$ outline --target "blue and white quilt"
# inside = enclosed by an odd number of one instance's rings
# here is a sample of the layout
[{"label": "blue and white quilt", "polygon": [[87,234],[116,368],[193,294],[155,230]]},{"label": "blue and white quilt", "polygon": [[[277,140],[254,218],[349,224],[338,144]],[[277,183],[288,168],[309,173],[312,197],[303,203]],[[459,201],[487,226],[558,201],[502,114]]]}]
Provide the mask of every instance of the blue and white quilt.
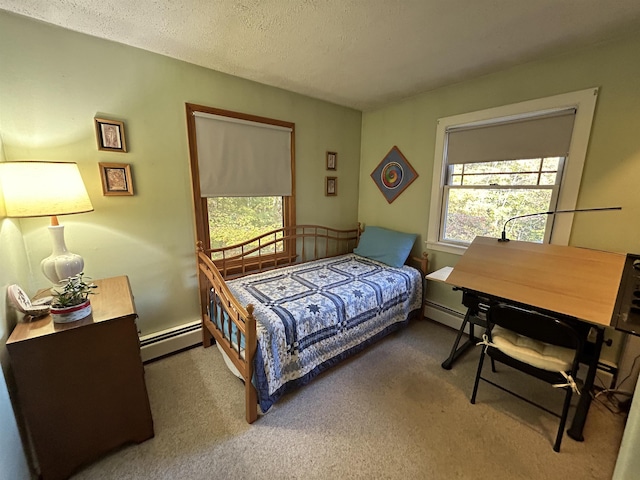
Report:
[{"label": "blue and white quilt", "polygon": [[253,304],[257,327],[258,348],[256,354],[254,381],[261,409],[266,412],[281,395],[292,388],[305,384],[321,372],[408,322],[409,315],[422,307],[422,280],[419,270],[406,266],[397,269],[352,253],[252,275],[227,282],[228,287],[242,305]]}]

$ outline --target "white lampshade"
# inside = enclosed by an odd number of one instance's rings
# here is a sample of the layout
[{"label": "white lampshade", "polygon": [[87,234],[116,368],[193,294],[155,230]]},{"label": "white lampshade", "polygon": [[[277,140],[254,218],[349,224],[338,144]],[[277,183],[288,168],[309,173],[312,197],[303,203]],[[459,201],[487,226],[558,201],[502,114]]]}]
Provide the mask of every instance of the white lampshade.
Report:
[{"label": "white lampshade", "polygon": [[73,163],[27,161],[23,162],[0,162],[0,186],[4,200],[6,216],[15,218],[51,216],[51,224],[49,228],[53,242],[53,254],[42,261],[41,266],[45,275],[54,283],[82,272],[85,263],[82,257],[68,251],[64,241],[64,226],[58,224],[57,215],[80,213],[92,211],[93,207],[89,198],[77,165]]},{"label": "white lampshade", "polygon": [[87,212],[94,210],[76,163],[65,163],[26,161],[24,162],[6,162],[0,163],[0,184],[4,197],[6,213],[7,217],[31,217],[60,215]]}]

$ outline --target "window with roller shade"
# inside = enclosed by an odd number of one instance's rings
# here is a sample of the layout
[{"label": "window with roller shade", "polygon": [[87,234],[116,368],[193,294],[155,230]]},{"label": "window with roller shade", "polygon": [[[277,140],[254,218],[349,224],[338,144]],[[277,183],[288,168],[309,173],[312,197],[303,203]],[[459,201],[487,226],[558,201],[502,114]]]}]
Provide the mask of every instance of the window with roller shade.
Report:
[{"label": "window with roller shade", "polygon": [[[477,236],[499,237],[505,221],[512,217],[529,213],[555,210],[561,183],[563,165],[568,153],[575,114],[574,108],[549,114],[532,116],[514,121],[498,122],[477,126],[452,128],[447,131],[446,178],[444,188],[443,209],[440,240],[448,243],[468,244]],[[552,219],[544,215],[530,217],[514,224],[510,233],[512,239],[542,243],[549,240],[552,226]]]},{"label": "window with roller shade", "polygon": [[217,109],[187,104],[192,174],[198,240],[202,241],[204,248],[217,248],[242,242],[278,228],[295,225],[294,144],[294,123],[287,122]]},{"label": "window with roller shade", "polygon": [[[476,236],[499,237],[506,221],[515,216],[533,213],[575,208],[597,91],[593,89],[489,110],[440,119],[438,127],[427,246],[440,250],[456,252],[458,248],[464,249]],[[555,215],[538,215],[510,222],[508,236],[512,239],[536,242],[567,243],[570,221],[559,222]]]}]

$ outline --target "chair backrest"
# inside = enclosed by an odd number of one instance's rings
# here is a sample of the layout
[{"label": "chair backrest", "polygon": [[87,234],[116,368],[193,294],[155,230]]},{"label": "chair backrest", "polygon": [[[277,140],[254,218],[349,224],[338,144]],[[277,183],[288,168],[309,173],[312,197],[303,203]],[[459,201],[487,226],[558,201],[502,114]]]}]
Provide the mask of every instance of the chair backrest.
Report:
[{"label": "chair backrest", "polygon": [[563,347],[574,349],[579,353],[582,349],[584,338],[576,328],[563,320],[536,311],[528,310],[514,306],[500,303],[491,305],[487,313],[487,319],[489,326],[495,324],[524,336],[546,343]]}]

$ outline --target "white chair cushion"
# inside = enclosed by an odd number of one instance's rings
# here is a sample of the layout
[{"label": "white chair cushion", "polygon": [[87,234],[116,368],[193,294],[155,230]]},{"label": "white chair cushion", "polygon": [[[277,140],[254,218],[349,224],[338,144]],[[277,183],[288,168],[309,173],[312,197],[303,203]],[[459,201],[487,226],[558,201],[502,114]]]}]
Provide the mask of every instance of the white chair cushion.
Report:
[{"label": "white chair cushion", "polygon": [[516,333],[512,331],[500,327],[496,325],[492,331],[492,337],[494,346],[509,356],[538,368],[550,371],[568,371],[572,368],[572,363],[575,351],[569,348],[562,347],[545,343]]}]

